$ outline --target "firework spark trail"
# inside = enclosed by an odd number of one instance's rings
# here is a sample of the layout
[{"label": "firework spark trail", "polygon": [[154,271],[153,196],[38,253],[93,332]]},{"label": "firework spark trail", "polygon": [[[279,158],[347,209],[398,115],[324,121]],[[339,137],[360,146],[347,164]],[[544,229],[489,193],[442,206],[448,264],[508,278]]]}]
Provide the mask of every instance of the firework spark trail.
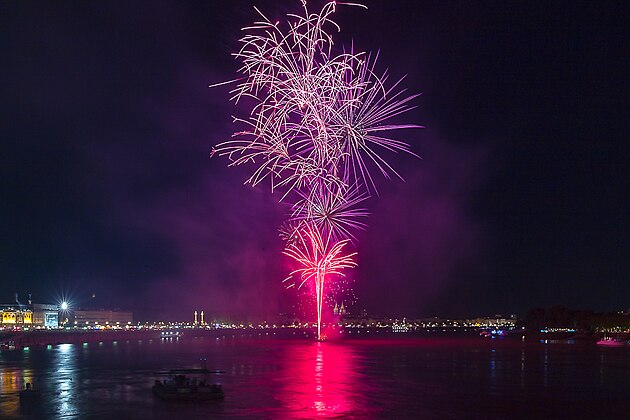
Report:
[{"label": "firework spark trail", "polygon": [[[233,139],[216,145],[210,153],[229,157],[231,167],[251,163],[256,167],[246,182],[255,185],[268,180],[272,192],[277,191],[282,194],[280,200],[292,203],[290,219],[281,229],[281,236],[286,242],[284,254],[293,259],[299,267],[290,273],[287,284],[300,288],[307,284],[313,286],[317,302],[318,338],[321,338],[321,321],[326,282],[331,276],[344,277],[343,270],[355,267],[356,252],[345,254],[345,249],[356,238],[353,232],[364,229],[367,210],[358,206],[378,191],[369,167],[374,168],[385,177],[400,176],[380,154],[383,150],[414,154],[407,143],[388,137],[385,132],[421,127],[413,124],[391,124],[386,121],[414,108],[412,101],[419,95],[408,95],[399,86],[403,78],[390,85],[387,72],[378,75],[375,69],[378,56],[350,50],[337,53],[329,27],[338,32],[341,28],[330,18],[338,5],[366,7],[356,3],[327,2],[318,13],[311,12],[302,0],[303,14],[288,14],[286,25],[272,21],[256,8],[259,18],[253,25],[242,29],[246,34],[240,39],[241,49],[232,55],[242,62],[239,78],[211,86],[236,83],[231,99],[236,103],[246,98],[254,101],[248,118],[234,117],[234,121],[245,126],[244,130],[234,133]],[[289,281],[299,276],[298,283]]]},{"label": "firework spark trail", "polygon": [[292,207],[291,221],[311,221],[314,226],[324,234],[330,234],[333,240],[341,240],[346,238],[357,239],[351,230],[363,230],[367,225],[359,219],[369,216],[367,210],[355,207],[369,197],[361,191],[357,183],[350,187],[344,184],[338,184],[328,185],[324,182],[320,182],[311,190],[306,193],[298,191],[300,198]]}]

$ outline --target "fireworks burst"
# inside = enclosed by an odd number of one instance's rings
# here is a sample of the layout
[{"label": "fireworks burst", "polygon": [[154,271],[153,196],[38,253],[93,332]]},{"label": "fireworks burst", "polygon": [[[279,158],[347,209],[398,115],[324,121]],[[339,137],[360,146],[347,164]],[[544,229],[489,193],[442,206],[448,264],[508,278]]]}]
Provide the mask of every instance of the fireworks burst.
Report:
[{"label": "fireworks burst", "polygon": [[246,128],[233,134],[232,140],[218,144],[211,153],[229,157],[230,166],[252,164],[255,168],[246,183],[255,185],[268,180],[272,192],[280,192],[282,200],[292,203],[290,219],[281,229],[281,236],[286,242],[284,254],[293,259],[298,266],[285,281],[291,287],[313,286],[317,300],[318,334],[320,338],[322,305],[326,295],[324,289],[327,280],[344,277],[344,270],[355,267],[356,252],[345,253],[356,238],[354,232],[366,227],[364,220],[369,212],[359,206],[377,190],[369,168],[374,168],[388,179],[392,174],[401,177],[380,154],[383,150],[413,154],[408,144],[386,136],[389,131],[421,127],[413,124],[387,124],[388,120],[414,108],[412,101],[419,95],[407,95],[404,89],[399,89],[402,78],[390,85],[387,72],[379,76],[375,69],[378,57],[352,49],[337,53],[330,30],[340,31],[340,27],[330,18],[338,5],[367,7],[353,3],[327,2],[318,13],[312,13],[302,0],[303,14],[287,14],[286,25],[272,21],[255,7],[260,19],[242,30],[247,34],[240,39],[242,47],[234,56],[242,62],[242,77],[233,81],[232,100],[237,103],[244,98],[251,98],[255,102],[248,117],[233,120]]},{"label": "fireworks burst", "polygon": [[[304,222],[304,226],[300,226],[295,233],[295,240],[291,241],[284,250],[284,254],[290,257],[298,263],[299,267],[291,272],[285,282],[293,280],[299,275],[298,289],[308,282],[314,282],[317,305],[317,321],[318,337],[321,336],[322,305],[324,300],[324,291],[325,281],[334,275],[344,276],[343,269],[356,267],[352,257],[356,255],[356,252],[344,255],[343,250],[349,240],[333,241],[330,235],[323,238],[319,230]],[[289,287],[293,287],[297,283],[289,283]]]}]

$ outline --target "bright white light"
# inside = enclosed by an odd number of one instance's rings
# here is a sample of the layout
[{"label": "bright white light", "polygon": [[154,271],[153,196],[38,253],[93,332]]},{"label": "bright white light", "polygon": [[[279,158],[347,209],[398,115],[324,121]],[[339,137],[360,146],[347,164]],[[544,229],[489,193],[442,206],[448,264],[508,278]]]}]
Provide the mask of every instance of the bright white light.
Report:
[{"label": "bright white light", "polygon": [[64,301],[64,302],[61,303],[61,309],[65,311],[66,310],[68,309],[68,303]]}]

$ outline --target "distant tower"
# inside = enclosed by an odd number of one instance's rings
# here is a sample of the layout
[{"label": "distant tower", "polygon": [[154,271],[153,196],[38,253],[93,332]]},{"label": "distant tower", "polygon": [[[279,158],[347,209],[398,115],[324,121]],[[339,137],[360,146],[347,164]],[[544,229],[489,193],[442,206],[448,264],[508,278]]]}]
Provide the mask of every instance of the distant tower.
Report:
[{"label": "distant tower", "polygon": [[344,308],[343,301],[339,310],[339,315],[345,315],[346,313],[345,306]]},{"label": "distant tower", "polygon": [[205,325],[204,318],[204,311],[201,311],[201,325]]},{"label": "distant tower", "polygon": [[339,315],[339,311],[337,303],[335,301],[335,305],[333,311],[334,315]]},{"label": "distant tower", "polygon": [[197,314],[198,314],[196,310],[194,312],[194,326],[198,325],[197,324]]}]

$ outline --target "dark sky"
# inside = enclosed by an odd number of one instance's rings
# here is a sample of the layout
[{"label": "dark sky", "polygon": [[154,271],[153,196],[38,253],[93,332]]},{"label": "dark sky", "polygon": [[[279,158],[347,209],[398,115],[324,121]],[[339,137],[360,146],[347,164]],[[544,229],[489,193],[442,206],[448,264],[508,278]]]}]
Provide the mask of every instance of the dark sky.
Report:
[{"label": "dark sky", "polygon": [[[229,116],[245,112],[228,101],[229,87],[208,89],[207,85],[235,77],[238,65],[229,54],[238,48],[239,29],[253,21],[255,3],[273,18],[298,8],[299,1],[0,2],[1,192],[0,301],[12,301],[14,292],[31,293],[38,302],[69,296],[79,305],[103,305],[135,309],[140,318],[182,318],[198,307],[213,315],[263,317],[284,310],[294,297],[280,285],[289,268],[276,230],[288,210],[264,187],[243,186],[249,170],[228,168],[226,159],[209,158],[210,148],[238,129]],[[571,307],[612,310],[630,307],[630,149],[628,142],[628,2],[523,2],[365,1],[370,9],[340,8],[336,17],[342,28],[338,44],[352,42],[360,49],[380,51],[380,68],[399,78],[406,74],[405,87],[423,94],[405,120],[428,127],[401,135],[423,159],[396,155],[386,156],[406,179],[379,182],[380,197],[370,200],[369,230],[360,234],[358,269],[351,273],[360,307],[371,313],[414,316],[460,316],[524,312],[531,307],[563,304]]]}]

